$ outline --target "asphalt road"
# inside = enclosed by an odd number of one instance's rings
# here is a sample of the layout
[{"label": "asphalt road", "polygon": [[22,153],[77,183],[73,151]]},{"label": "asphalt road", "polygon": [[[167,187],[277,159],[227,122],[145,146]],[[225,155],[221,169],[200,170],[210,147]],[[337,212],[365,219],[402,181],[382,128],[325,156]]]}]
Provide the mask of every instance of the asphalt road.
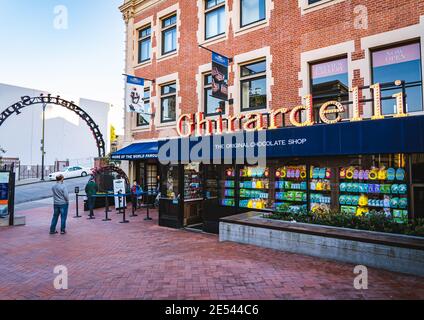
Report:
[{"label": "asphalt road", "polygon": [[[16,205],[39,200],[50,198],[52,197],[52,193],[51,188],[57,182],[54,181],[50,182],[45,182],[26,185],[21,186],[17,186],[15,192],[15,203]],[[81,178],[67,179],[64,183],[68,189],[70,196],[74,194],[75,187],[79,187],[82,193],[84,193],[84,188],[90,177],[83,177]]]}]

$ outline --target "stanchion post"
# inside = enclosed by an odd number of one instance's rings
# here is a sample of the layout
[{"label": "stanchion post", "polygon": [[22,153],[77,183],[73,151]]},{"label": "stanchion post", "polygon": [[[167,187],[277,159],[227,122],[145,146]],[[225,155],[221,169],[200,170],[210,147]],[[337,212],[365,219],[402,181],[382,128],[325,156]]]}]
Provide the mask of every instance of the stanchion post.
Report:
[{"label": "stanchion post", "polygon": [[[126,219],[126,215],[125,204],[124,202],[122,206],[123,214],[123,220],[119,223],[129,223],[128,219],[127,221]],[[121,192],[118,193],[119,201],[120,206],[122,204],[121,200],[123,196]]]},{"label": "stanchion post", "polygon": [[81,216],[79,216],[79,200],[78,202],[79,198],[79,187],[75,187],[76,201],[76,216],[73,218],[81,218]]},{"label": "stanchion post", "polygon": [[[89,206],[90,207],[90,203],[96,199],[94,195],[90,195],[92,196],[87,196],[87,199]],[[90,210],[89,217],[88,219],[91,220],[95,219],[94,212],[94,207],[93,210],[91,210],[91,208],[89,208]],[[94,206],[94,203],[92,203],[93,205]]]},{"label": "stanchion post", "polygon": [[131,195],[132,199],[132,215],[131,213],[130,217],[136,217],[139,215],[135,214],[135,213],[137,209],[137,195],[132,193]]},{"label": "stanchion post", "polygon": [[143,220],[147,221],[151,221],[152,219],[149,214],[149,209],[150,205],[148,202],[146,207],[147,209],[147,217]]},{"label": "stanchion post", "polygon": [[109,202],[108,200],[109,194],[106,194],[105,199],[105,219],[101,220],[104,221],[110,221],[112,220],[108,217],[109,207]]}]

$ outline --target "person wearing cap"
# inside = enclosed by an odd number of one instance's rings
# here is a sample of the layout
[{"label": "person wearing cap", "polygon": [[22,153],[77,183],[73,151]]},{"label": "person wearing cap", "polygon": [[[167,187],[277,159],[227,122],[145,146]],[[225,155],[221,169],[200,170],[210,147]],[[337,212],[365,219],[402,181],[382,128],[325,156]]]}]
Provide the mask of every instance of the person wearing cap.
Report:
[{"label": "person wearing cap", "polygon": [[56,184],[52,188],[53,197],[54,205],[54,210],[53,217],[51,222],[50,233],[52,235],[58,233],[56,229],[58,221],[60,215],[61,223],[61,235],[66,234],[66,222],[68,213],[69,203],[69,196],[68,191],[66,187],[63,182],[64,182],[64,176],[59,174],[56,178]]}]

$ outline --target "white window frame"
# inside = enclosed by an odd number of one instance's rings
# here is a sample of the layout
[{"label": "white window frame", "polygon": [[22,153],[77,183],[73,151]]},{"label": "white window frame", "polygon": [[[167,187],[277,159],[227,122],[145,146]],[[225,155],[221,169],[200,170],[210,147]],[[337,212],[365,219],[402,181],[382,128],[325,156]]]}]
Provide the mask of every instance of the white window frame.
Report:
[{"label": "white window frame", "polygon": [[233,0],[233,10],[231,16],[232,24],[235,37],[236,36],[242,35],[248,32],[254,31],[263,28],[268,27],[270,24],[271,15],[274,8],[274,4],[275,0],[265,0],[265,19],[242,27],[241,24],[241,0]]},{"label": "white window frame", "polygon": [[[180,47],[179,40],[180,40],[181,18],[180,20],[181,12],[179,7],[179,3],[176,4],[165,9],[157,13],[156,29],[157,59],[158,62],[178,55]],[[162,21],[167,18],[175,14],[176,16],[176,50],[168,53],[162,54],[162,48],[163,36],[162,32],[163,30],[162,25]]]},{"label": "white window frame", "polygon": [[342,2],[346,0],[322,0],[316,3],[310,4],[309,4],[308,0],[298,0],[298,4],[302,15],[319,10]]},{"label": "white window frame", "polygon": [[[181,107],[180,84],[178,72],[173,74],[167,75],[156,79],[156,96],[150,100],[155,102],[155,119],[154,123],[157,128],[175,127],[178,119],[181,115],[181,110],[180,105]],[[162,116],[161,114],[162,110],[161,105],[161,87],[165,85],[174,82],[176,83],[176,119],[177,120],[163,123],[161,121]]]},{"label": "white window frame", "polygon": [[208,44],[212,44],[223,41],[228,39],[229,30],[229,26],[231,21],[230,16],[228,1],[226,0],[221,6],[225,6],[225,30],[224,34],[218,35],[206,40],[206,0],[197,0],[198,14],[198,21],[197,39],[199,44],[203,45]]}]

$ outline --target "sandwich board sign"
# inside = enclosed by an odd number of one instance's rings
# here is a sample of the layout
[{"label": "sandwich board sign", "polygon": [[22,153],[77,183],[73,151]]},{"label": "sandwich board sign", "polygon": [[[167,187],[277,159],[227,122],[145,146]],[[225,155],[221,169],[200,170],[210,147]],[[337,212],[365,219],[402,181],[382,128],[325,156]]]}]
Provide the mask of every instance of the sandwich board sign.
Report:
[{"label": "sandwich board sign", "polygon": [[[123,195],[125,195],[126,191],[125,179],[116,179],[113,181],[114,193],[116,195],[118,195],[120,193]],[[126,200],[125,196],[121,197],[115,196],[114,201],[115,199],[115,208],[118,209],[122,209],[126,207]]]}]

